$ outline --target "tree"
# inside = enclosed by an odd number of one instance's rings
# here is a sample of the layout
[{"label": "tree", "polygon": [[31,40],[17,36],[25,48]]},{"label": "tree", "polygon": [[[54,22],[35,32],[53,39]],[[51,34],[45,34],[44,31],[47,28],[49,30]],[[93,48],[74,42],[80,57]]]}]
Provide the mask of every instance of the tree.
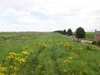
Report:
[{"label": "tree", "polygon": [[73,35],[72,30],[70,29],[68,29],[67,33],[69,36]]},{"label": "tree", "polygon": [[63,30],[59,30],[53,32],[59,33],[64,35],[68,34],[67,33],[65,29]]},{"label": "tree", "polygon": [[66,30],[64,28],[63,33],[65,36],[66,34]]},{"label": "tree", "polygon": [[80,38],[85,38],[85,31],[82,27],[78,27],[80,28],[77,28],[75,35],[76,35],[77,41],[78,43],[80,40]]}]

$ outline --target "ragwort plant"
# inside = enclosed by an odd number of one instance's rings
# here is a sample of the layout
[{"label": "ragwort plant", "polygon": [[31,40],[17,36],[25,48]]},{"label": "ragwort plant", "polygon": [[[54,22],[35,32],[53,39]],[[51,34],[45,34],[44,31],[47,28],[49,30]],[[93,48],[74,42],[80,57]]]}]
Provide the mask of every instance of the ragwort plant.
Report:
[{"label": "ragwort plant", "polygon": [[[70,42],[70,38],[68,41],[66,38],[66,37],[59,34],[52,34],[50,35],[46,35],[42,37],[38,38],[38,40],[32,41],[33,42],[28,44],[30,45],[27,45],[23,46],[21,51],[19,52],[21,53],[10,52],[6,58],[6,59],[5,63],[1,64],[0,67],[0,75],[92,75],[99,74],[99,69],[97,65],[96,67],[94,66],[98,64],[99,60],[97,60],[98,58],[94,59],[96,58],[91,59],[88,57],[87,56],[89,55],[91,57],[93,53],[92,51],[87,49],[87,46],[90,46],[90,44],[84,45],[80,43],[77,47],[77,43]],[[93,45],[91,45],[91,46],[93,50],[95,49],[96,51],[96,47]],[[97,61],[96,64],[93,60]],[[45,40],[42,39],[46,38],[45,39]],[[56,38],[59,37],[58,39]]]}]

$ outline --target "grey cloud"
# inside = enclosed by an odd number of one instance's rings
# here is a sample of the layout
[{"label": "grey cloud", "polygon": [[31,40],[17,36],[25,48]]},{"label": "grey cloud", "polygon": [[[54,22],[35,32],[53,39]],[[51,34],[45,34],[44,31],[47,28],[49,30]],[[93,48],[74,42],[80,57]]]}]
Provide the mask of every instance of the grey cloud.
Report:
[{"label": "grey cloud", "polygon": [[100,20],[100,17],[96,17],[96,19]]},{"label": "grey cloud", "polygon": [[100,9],[95,11],[89,12],[89,14],[100,14]]}]

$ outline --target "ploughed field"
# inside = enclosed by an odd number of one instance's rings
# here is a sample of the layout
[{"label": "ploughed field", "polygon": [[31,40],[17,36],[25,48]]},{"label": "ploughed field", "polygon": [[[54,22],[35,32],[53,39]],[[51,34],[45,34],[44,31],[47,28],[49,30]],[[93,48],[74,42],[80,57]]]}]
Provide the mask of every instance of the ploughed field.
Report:
[{"label": "ploughed field", "polygon": [[100,75],[100,48],[87,42],[85,43],[87,44],[79,43],[78,43],[74,41],[70,38],[63,35],[57,33],[53,33],[33,32],[18,32],[14,33],[0,33],[0,75]]}]

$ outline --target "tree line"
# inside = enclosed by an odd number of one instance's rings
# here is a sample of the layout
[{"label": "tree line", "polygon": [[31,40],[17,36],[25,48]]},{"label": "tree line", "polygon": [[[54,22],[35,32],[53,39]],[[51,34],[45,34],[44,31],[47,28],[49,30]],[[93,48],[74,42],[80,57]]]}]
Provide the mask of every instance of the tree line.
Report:
[{"label": "tree line", "polygon": [[64,30],[59,30],[54,32],[60,33],[66,35],[72,36],[73,34],[72,30],[70,29],[69,28],[67,32],[64,28]]},{"label": "tree line", "polygon": [[85,28],[80,27],[76,29],[75,33],[74,34],[70,28],[66,31],[64,28],[64,30],[60,30],[56,31],[55,32],[63,34],[69,36],[73,36],[74,35],[77,39],[78,43],[80,40],[80,38],[85,38],[86,37],[86,33],[84,29]]}]

